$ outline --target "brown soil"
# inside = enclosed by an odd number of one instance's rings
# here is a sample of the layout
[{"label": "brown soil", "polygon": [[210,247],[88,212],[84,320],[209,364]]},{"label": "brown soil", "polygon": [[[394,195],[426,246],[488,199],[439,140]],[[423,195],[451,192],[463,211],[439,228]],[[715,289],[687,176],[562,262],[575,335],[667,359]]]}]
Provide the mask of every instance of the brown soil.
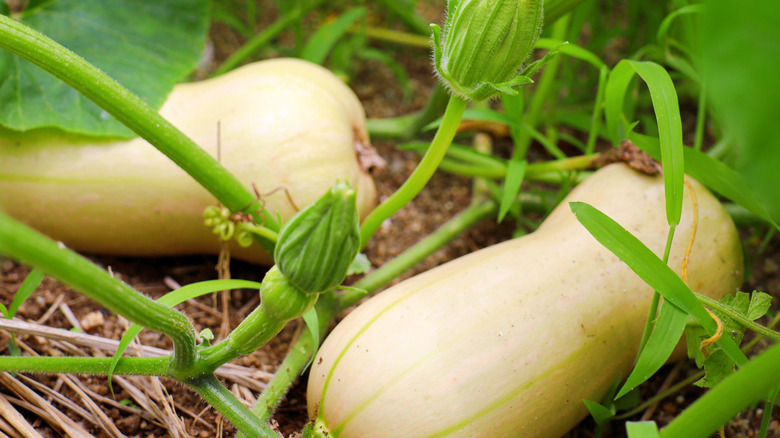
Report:
[{"label": "brown soil", "polygon": [[[163,427],[152,417],[145,410],[117,404],[112,401],[129,400],[137,406],[141,401],[115,382],[116,396],[112,398],[105,378],[78,376],[80,385],[68,382],[64,376],[30,376],[31,381],[8,375],[0,381],[0,391],[44,437],[60,436],[58,432],[41,419],[47,417],[24,403],[30,398],[9,382],[14,379],[43,394],[35,385],[36,381],[52,388],[85,409],[90,409],[84,399],[91,399],[123,435],[136,437],[175,436],[174,427]],[[470,180],[438,173],[421,194],[377,233],[366,252],[375,267],[395,257],[468,205],[471,191]],[[363,62],[351,85],[364,103],[369,117],[385,117],[404,114],[423,106],[434,82],[428,57],[423,51],[403,50],[392,55],[408,69],[415,97],[408,103],[401,103],[402,93],[390,71],[380,63]],[[104,319],[86,333],[117,340],[123,333],[126,323],[48,277],[33,296],[22,305],[17,318],[34,323],[44,317],[45,326],[68,329],[86,317]],[[129,259],[94,256],[95,262],[107,268],[137,289],[155,298],[170,290],[173,283],[185,284],[217,277],[215,256],[156,259]],[[236,432],[190,390],[171,381],[162,380],[164,388],[171,397],[188,435],[196,437],[233,436]],[[474,250],[511,238],[512,224],[497,225],[489,220],[427,258],[403,277],[412,275]],[[748,254],[757,258],[751,275],[743,290],[763,290],[780,298],[780,239],[777,235],[764,253],[754,256],[759,238],[744,230]],[[390,195],[415,167],[417,155],[397,150],[393,142],[377,141],[373,144],[389,165],[376,175],[380,196]],[[296,323],[288,326],[273,342],[254,353],[235,362],[240,365],[272,374],[287,351],[300,324]],[[274,417],[283,436],[291,436],[300,431],[307,419],[304,386],[298,382]],[[180,305],[179,309],[190,317],[198,330],[209,327],[217,334],[221,321],[220,300],[209,296]],[[660,425],[665,424],[704,391],[691,386],[662,402],[647,415]],[[0,302],[8,304],[29,270],[9,260],[0,261]],[[76,348],[66,343],[56,343],[39,336],[22,335],[16,337],[28,354],[61,355],[79,354]],[[726,437],[756,436],[760,419],[760,408],[740,415],[726,426]],[[229,295],[231,325],[235,326],[258,302],[256,292],[238,291]],[[113,435],[90,420],[97,416],[53,400],[52,404],[96,437]],[[692,364],[687,363],[677,368],[665,368],[641,389],[643,399],[653,396],[673,371],[675,383],[696,370]],[[260,281],[264,268],[233,261],[231,277]],[[167,349],[172,346],[166,337],[145,330],[140,337],[143,344]],[[596,425],[587,419],[571,436],[590,438]],[[621,422],[607,428],[605,436],[625,436],[624,427]],[[220,33],[216,41],[231,45],[234,35]],[[776,412],[772,426],[776,437],[780,435],[780,416]],[[138,379],[134,384],[154,392],[149,379]],[[81,353],[88,355],[104,354],[82,346]],[[79,387],[93,391],[82,398],[79,394]],[[2,342],[0,354],[8,354],[7,343]],[[11,340],[8,332],[0,331],[4,341]],[[11,434],[0,419],[0,430]],[[767,347],[764,341],[755,350]],[[245,397],[258,396],[256,390]]]}]

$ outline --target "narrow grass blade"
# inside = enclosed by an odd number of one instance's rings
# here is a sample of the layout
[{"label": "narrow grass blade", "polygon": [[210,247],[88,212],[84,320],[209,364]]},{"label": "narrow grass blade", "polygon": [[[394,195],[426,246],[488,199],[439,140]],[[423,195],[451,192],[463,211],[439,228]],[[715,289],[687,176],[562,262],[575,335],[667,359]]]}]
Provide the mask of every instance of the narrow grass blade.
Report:
[{"label": "narrow grass blade", "polygon": [[341,37],[346,34],[349,29],[356,21],[365,16],[367,10],[362,7],[358,7],[346,11],[335,20],[320,27],[311,37],[302,51],[301,58],[317,64],[322,64],[333,47]]},{"label": "narrow grass blade", "polygon": [[[760,200],[750,189],[742,176],[737,172],[718,160],[702,152],[689,148],[684,148],[685,172],[712,190],[745,208],[765,220],[780,231],[780,226],[772,218]],[[629,138],[635,144],[654,158],[659,159],[661,154],[658,139],[636,133],[632,133]]]},{"label": "narrow grass blade", "polygon": [[[158,302],[166,305],[172,307],[181,303],[189,299],[223,290],[240,289],[260,289],[261,283],[245,280],[232,280],[212,280],[195,283],[187,285],[166,294],[157,300]],[[109,386],[111,387],[111,377],[116,366],[122,355],[133,339],[144,327],[137,324],[131,324],[121,339],[108,371]]]},{"label": "narrow grass blade", "polygon": [[539,38],[535,44],[535,48],[540,49],[557,50],[562,54],[585,61],[593,66],[597,69],[600,69],[605,66],[604,62],[595,54],[580,46],[560,40],[548,38]]},{"label": "narrow grass blade", "polygon": [[772,389],[780,385],[780,375],[777,371],[780,367],[780,343],[771,347],[735,372],[705,394],[679,415],[667,426],[661,430],[660,436],[664,438],[689,437],[708,437],[735,415],[742,411],[753,403],[766,397]]},{"label": "narrow grass blade", "polygon": [[[709,334],[715,334],[717,326],[715,322],[685,283],[678,277],[676,273],[640,241],[613,220],[592,206],[581,202],[571,202],[570,208],[582,225],[604,246],[624,262],[652,288],[657,291],[667,300],[678,307],[686,313],[695,316]],[[724,336],[719,339],[718,344],[735,364],[741,366],[749,361],[729,336]]]},{"label": "narrow grass blade", "polygon": [[639,356],[636,365],[615,398],[620,398],[644,382],[657,372],[666,362],[674,350],[684,331],[688,317],[687,313],[665,300],[662,304],[653,330],[643,350]]},{"label": "narrow grass blade", "polygon": [[515,202],[520,191],[521,185],[525,177],[528,162],[525,160],[509,160],[507,170],[507,172],[501,197],[498,218],[499,224],[508,212],[510,208]]},{"label": "narrow grass blade", "polygon": [[11,304],[7,310],[6,318],[10,319],[14,317],[19,308],[30,296],[38,287],[41,283],[45,274],[41,269],[33,268],[18,289],[13,299]]},{"label": "narrow grass blade", "polygon": [[669,75],[664,68],[654,62],[642,62],[626,60],[620,62],[627,62],[645,82],[649,88],[658,127],[664,176],[667,214],[667,220],[670,226],[678,225],[681,216],[684,185],[684,163],[681,119],[677,94],[673,83]]},{"label": "narrow grass blade", "polygon": [[[620,62],[613,68],[608,77],[605,90],[604,105],[604,110],[607,127],[607,133],[613,145],[617,145],[629,135],[629,124],[624,112],[624,104],[628,88],[631,82],[634,77],[635,73],[629,64],[625,62]],[[628,117],[633,117],[630,113]]]}]

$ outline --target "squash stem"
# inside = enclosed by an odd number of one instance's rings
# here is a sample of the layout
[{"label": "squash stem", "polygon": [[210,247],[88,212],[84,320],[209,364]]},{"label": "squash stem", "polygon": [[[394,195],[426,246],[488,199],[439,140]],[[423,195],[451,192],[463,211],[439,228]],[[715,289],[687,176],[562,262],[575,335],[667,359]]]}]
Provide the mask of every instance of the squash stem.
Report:
[{"label": "squash stem", "polygon": [[186,384],[193,389],[205,400],[212,406],[216,408],[220,413],[238,429],[252,437],[265,438],[279,438],[278,434],[266,424],[256,416],[246,407],[214,376],[210,375],[202,378],[187,381]]},{"label": "squash stem", "polygon": [[0,212],[0,255],[6,255],[25,264],[38,268],[78,291],[113,312],[124,316],[129,320],[152,330],[165,334],[171,338],[174,344],[173,367],[177,370],[185,372],[192,367],[196,359],[196,331],[187,317],[181,313],[142,294],[85,258]]},{"label": "squash stem", "polygon": [[[138,97],[100,70],[76,54],[33,29],[9,17],[0,15],[0,47],[24,58],[56,76],[94,102],[167,156],[211,193],[224,205],[233,212],[237,212],[256,201],[255,196],[215,159]],[[265,225],[274,231],[278,231],[279,225],[271,214],[263,209],[261,214],[254,214],[258,224],[265,215]],[[264,246],[273,247],[269,242],[263,242]]]},{"label": "squash stem", "polygon": [[[113,358],[79,357],[35,357],[25,356],[21,357],[7,356],[0,356],[0,371],[5,372],[35,373],[52,374],[59,373],[89,375],[108,375]],[[112,374],[119,375],[168,376],[170,365],[170,357],[127,357],[120,359]]]},{"label": "squash stem", "polygon": [[464,111],[466,107],[467,101],[457,96],[451,96],[440,126],[428,150],[414,171],[399,189],[385,201],[376,208],[365,220],[361,228],[361,247],[364,247],[383,222],[410,202],[422,189],[432,176],[446,153],[449,146],[456,133]]}]

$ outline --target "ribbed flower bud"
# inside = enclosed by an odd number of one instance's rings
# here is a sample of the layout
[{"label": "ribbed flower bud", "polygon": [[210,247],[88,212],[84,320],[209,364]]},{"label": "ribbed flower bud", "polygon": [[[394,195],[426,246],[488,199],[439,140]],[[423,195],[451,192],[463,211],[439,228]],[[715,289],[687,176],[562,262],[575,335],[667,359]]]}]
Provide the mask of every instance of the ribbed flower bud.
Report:
[{"label": "ribbed flower bud", "polygon": [[439,26],[432,25],[434,44],[434,65],[440,77],[454,93],[468,99],[480,101],[501,93],[517,94],[515,87],[532,81],[529,77],[519,76],[519,69],[530,53],[541,31],[543,16],[543,0],[448,0],[448,14],[444,29],[444,37],[442,42]]},{"label": "ribbed flower bud", "polygon": [[279,233],[274,255],[275,261],[280,271],[288,278],[290,282],[306,293],[317,293],[326,291],[340,284],[345,278],[351,264],[358,252],[360,243],[359,220],[356,202],[356,191],[346,183],[337,183],[315,203],[302,210],[283,226]]}]

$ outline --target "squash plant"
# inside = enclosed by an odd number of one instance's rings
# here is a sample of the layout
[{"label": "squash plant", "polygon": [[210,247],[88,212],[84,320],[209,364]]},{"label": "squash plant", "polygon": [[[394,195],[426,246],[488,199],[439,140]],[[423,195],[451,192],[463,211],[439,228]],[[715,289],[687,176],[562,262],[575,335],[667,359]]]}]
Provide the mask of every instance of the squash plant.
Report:
[{"label": "squash plant", "polygon": [[[518,234],[536,226],[523,215],[531,210],[547,213],[548,197],[527,190],[533,181],[561,185],[561,199],[570,184],[586,180],[599,141],[618,144],[627,138],[663,165],[663,177],[655,177],[652,216],[661,215],[647,244],[656,249],[654,254],[614,222],[587,204],[562,205],[538,231],[517,241],[534,242],[562,223],[587,244],[587,253],[609,258],[634,287],[648,289],[625,269],[625,263],[654,291],[644,307],[649,314],[630,332],[641,335],[633,349],[642,353],[613,376],[628,378],[612,391],[605,380],[585,396],[601,400],[570,400],[579,419],[585,405],[600,423],[615,417],[616,396],[630,391],[664,365],[685,330],[694,356],[704,366],[715,396],[734,393],[737,384],[745,390],[725,411],[710,415],[707,428],[727,420],[737,407],[762,397],[772,401],[777,381],[745,373],[776,367],[776,348],[750,363],[736,345],[745,326],[777,340],[777,334],[752,321],[768,309],[758,294],[753,300],[721,302],[695,295],[665,263],[675,260],[692,225],[682,205],[686,194],[684,172],[776,228],[761,199],[753,196],[737,173],[699,148],[684,148],[675,83],[667,71],[696,72],[678,57],[623,60],[612,67],[582,46],[565,42],[582,24],[576,13],[595,3],[565,0],[543,2],[548,29],[540,40],[542,2],[495,2],[495,10],[482,1],[451,1],[447,23],[433,32],[435,69],[453,96],[437,92],[423,113],[396,120],[374,121],[374,132],[404,138],[425,136],[420,131],[446,105],[443,117],[431,125],[437,129],[419,165],[401,188],[370,213],[358,229],[356,199],[366,190],[339,183],[291,219],[279,221],[247,186],[152,108],[80,58],[14,20],[0,16],[0,47],[29,59],[77,89],[172,160],[224,206],[225,214],[216,205],[207,220],[229,239],[227,229],[246,226],[276,263],[261,285],[242,282],[202,285],[198,293],[233,287],[258,287],[262,304],[225,339],[211,346],[201,342],[186,316],[167,307],[197,293],[188,288],[155,303],[61,245],[0,214],[0,253],[38,268],[139,325],[167,334],[175,344],[172,355],[162,358],[0,358],[0,368],[14,371],[160,375],[178,380],[196,390],[246,436],[276,436],[266,423],[291,384],[309,363],[323,333],[339,312],[356,303],[368,291],[375,291],[460,232],[487,217],[510,218],[521,224]],[[438,167],[477,179],[477,195],[471,207],[413,248],[343,291],[340,285],[357,254],[386,220],[412,200]],[[251,413],[213,375],[215,368],[264,344],[292,319],[303,316],[309,323]],[[707,247],[722,238],[730,269],[713,270],[719,277],[691,269],[692,278],[708,277],[721,292],[730,291],[739,262],[732,230],[717,202],[692,182],[702,201],[702,245]],[[555,93],[557,76],[565,71],[562,59],[577,59],[596,70],[590,113],[556,114],[543,110],[561,97]],[[508,133],[513,152],[501,158],[484,149],[451,144],[464,117],[484,126],[499,126]],[[408,2],[380,2],[424,38],[363,28],[365,35],[428,47],[430,42]],[[318,395],[318,374],[330,345],[312,374],[310,410],[320,423],[305,433],[324,434],[323,424],[332,425],[331,415],[357,416],[359,411],[342,411]],[[344,15],[303,51],[320,57],[362,14]],[[655,118],[634,111],[631,106],[636,76],[646,83]],[[553,129],[544,135],[539,127],[558,123],[586,133],[584,141]],[[522,75],[516,75],[532,46],[549,50],[547,55],[526,65]],[[444,431],[470,434],[456,414],[445,418]],[[479,344],[445,365],[451,370],[469,365],[461,360],[478,351]],[[713,212],[726,227],[710,236],[707,212]],[[395,290],[404,290],[449,269],[446,265]],[[628,433],[652,433],[653,425],[628,423]],[[304,10],[288,5],[284,18],[292,23]],[[534,141],[550,159],[536,162],[531,153]],[[565,153],[558,144],[564,138],[580,149],[576,154]],[[388,432],[369,417],[367,435]],[[724,323],[733,336],[717,336],[717,322]],[[359,377],[362,364],[358,363],[343,379]],[[614,190],[632,185],[622,179],[607,185]],[[477,253],[454,265],[468,265],[485,253]],[[353,320],[377,310],[370,302]],[[641,119],[647,135],[638,135],[634,118]],[[390,291],[371,302],[384,302],[399,293]],[[489,98],[501,101],[502,112],[483,101]],[[405,348],[388,340],[375,348]],[[532,94],[525,91],[533,75],[537,82]],[[690,266],[706,262],[693,254]],[[435,305],[455,305],[444,296]],[[371,408],[386,413],[389,408],[381,403]],[[642,224],[628,230],[641,236]],[[668,434],[685,429],[671,424]],[[640,166],[656,166],[643,157]],[[620,313],[608,303],[600,308]],[[396,371],[387,360],[389,377]],[[618,257],[609,256],[596,241]],[[622,214],[609,210],[621,223]],[[403,395],[414,399],[414,389]],[[575,216],[590,234],[574,222]],[[743,369],[730,376],[735,365]],[[696,353],[704,340],[704,353]],[[500,400],[491,412],[503,407]],[[388,374],[374,380],[381,384]],[[668,32],[669,22],[659,25]],[[555,283],[555,275],[543,279]],[[712,317],[700,303],[712,309]]]}]

